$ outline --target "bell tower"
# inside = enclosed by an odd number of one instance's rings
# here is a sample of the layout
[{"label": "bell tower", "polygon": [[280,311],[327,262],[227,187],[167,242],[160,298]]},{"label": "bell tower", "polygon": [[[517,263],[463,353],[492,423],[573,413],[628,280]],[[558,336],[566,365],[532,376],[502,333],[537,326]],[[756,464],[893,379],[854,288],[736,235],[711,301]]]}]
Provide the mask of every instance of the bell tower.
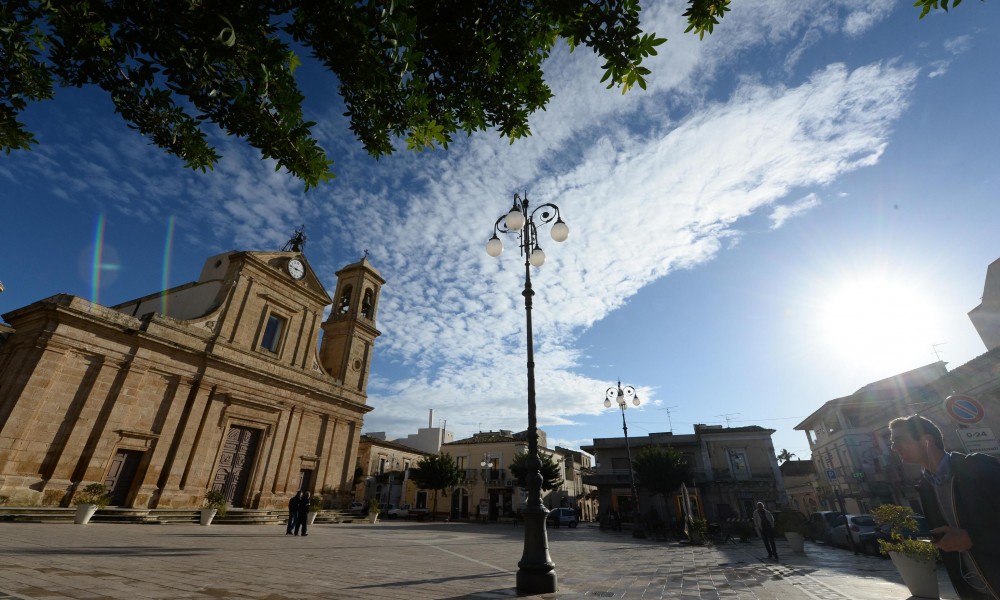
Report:
[{"label": "bell tower", "polygon": [[320,359],[323,369],[331,376],[343,382],[344,386],[365,395],[372,356],[374,341],[380,334],[375,325],[381,286],[386,282],[368,260],[366,251],[364,257],[358,262],[347,265],[336,273],[337,285],[333,300],[333,307],[329,316],[322,326],[324,333],[320,349]]}]

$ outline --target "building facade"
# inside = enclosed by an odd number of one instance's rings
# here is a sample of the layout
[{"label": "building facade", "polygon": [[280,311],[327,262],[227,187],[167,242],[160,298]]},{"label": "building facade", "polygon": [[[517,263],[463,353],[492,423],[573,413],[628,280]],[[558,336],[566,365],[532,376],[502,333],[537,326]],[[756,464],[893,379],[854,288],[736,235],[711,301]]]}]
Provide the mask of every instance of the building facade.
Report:
[{"label": "building facade", "polygon": [[366,258],[337,271],[336,305],[324,323],[323,311],[332,300],[296,244],[290,252],[231,252],[208,258],[197,281],[109,308],[69,295],[54,296],[2,315],[14,330],[0,348],[0,493],[19,504],[68,506],[76,492],[91,482],[105,483],[111,491],[113,505],[142,508],[201,506],[206,490],[222,490],[231,506],[251,508],[282,507],[296,489],[349,495],[366,404],[366,388],[376,336],[376,313],[383,279]]},{"label": "building facade", "polygon": [[817,488],[822,510],[837,510],[842,499],[847,512],[866,513],[884,502],[909,506],[921,512],[914,486],[919,475],[919,468],[913,465],[904,465],[890,449],[888,423],[894,418],[918,414],[927,417],[941,429],[946,449],[962,452],[981,452],[1000,457],[1000,444],[995,436],[1000,430],[1000,348],[996,348],[950,371],[943,362],[937,362],[866,385],[852,395],[828,401],[795,428],[806,432],[818,477]]},{"label": "building facade", "polygon": [[[588,482],[597,487],[602,519],[608,509],[617,511],[624,522],[629,522],[636,508],[631,485],[631,466],[628,455],[630,450],[633,460],[642,447],[653,445],[673,448],[684,456],[693,476],[692,486],[688,490],[694,512],[710,521],[750,517],[756,502],[762,501],[771,508],[784,505],[786,496],[771,439],[774,430],[757,426],[735,427],[695,424],[694,434],[652,433],[647,436],[629,438],[627,448],[624,438],[598,438],[581,450],[594,455],[597,464]],[[639,512],[646,515],[651,507],[670,523],[680,519],[682,501],[680,489],[664,498],[650,493],[637,481],[636,492]]]}]

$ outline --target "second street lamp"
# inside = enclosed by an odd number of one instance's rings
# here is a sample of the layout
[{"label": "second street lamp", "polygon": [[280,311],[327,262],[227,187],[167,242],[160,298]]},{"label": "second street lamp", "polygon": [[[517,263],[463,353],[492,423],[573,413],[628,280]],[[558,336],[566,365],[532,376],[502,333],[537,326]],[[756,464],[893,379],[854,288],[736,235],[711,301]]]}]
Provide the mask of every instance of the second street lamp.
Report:
[{"label": "second street lamp", "polygon": [[606,397],[604,401],[604,406],[609,409],[614,401],[620,409],[622,414],[623,430],[627,455],[628,465],[632,494],[632,525],[633,537],[640,538],[646,538],[641,525],[641,515],[638,502],[638,496],[627,431],[627,425],[625,417],[625,412],[629,400],[637,408],[641,402],[633,386],[622,386],[619,380],[617,387],[609,387],[606,392]]},{"label": "second street lamp", "polygon": [[542,477],[538,448],[531,311],[533,291],[531,285],[530,266],[540,267],[544,263],[545,255],[539,244],[537,226],[554,222],[549,233],[554,241],[561,242],[567,239],[570,230],[561,219],[559,208],[551,203],[542,204],[529,213],[529,203],[526,193],[523,199],[515,193],[512,209],[496,220],[493,234],[485,247],[489,256],[498,257],[504,249],[498,233],[519,235],[520,251],[525,260],[525,286],[522,294],[525,300],[527,343],[528,457],[525,464],[528,499],[523,513],[525,528],[524,552],[518,566],[516,585],[518,591],[533,594],[553,593],[558,589],[554,563],[549,555],[545,521],[548,512],[542,503],[541,494]]}]

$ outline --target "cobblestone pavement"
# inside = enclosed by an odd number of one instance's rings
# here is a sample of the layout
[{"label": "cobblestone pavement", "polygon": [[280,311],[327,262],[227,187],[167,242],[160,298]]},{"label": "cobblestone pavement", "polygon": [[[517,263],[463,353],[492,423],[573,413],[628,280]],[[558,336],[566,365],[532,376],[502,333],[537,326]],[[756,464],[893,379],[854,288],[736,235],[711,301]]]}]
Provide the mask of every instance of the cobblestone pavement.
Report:
[{"label": "cobblestone pavement", "polygon": [[[284,535],[284,526],[198,525],[130,525],[93,523],[88,525],[0,523],[0,600],[85,599],[370,599],[491,599],[517,597],[514,578],[523,548],[523,528],[504,525],[387,522],[376,524],[315,525],[307,538]],[[627,532],[606,532],[582,524],[579,528],[549,530],[549,544],[559,581],[559,592],[533,597],[551,599],[616,598],[870,600],[905,599],[910,597],[890,561],[808,543],[805,555],[792,555],[780,540],[781,562],[764,561],[762,544],[732,544],[710,547],[632,539]],[[957,598],[942,569],[938,569],[943,599]]]}]

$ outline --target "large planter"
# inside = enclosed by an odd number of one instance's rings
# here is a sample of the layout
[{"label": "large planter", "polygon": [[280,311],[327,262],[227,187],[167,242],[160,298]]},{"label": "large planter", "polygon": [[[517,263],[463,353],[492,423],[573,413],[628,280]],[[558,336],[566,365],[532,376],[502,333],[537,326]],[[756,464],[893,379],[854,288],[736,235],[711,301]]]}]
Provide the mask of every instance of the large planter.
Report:
[{"label": "large planter", "polygon": [[94,504],[77,504],[74,520],[74,524],[87,524],[98,509],[98,506]]},{"label": "large planter", "polygon": [[377,512],[371,512],[369,515],[369,520],[372,525],[378,521],[379,513]]},{"label": "large planter", "polygon": [[911,595],[922,598],[939,598],[939,590],[935,563],[931,561],[920,561],[896,552],[889,552],[889,556],[900,574]]},{"label": "large planter", "polygon": [[200,512],[200,526],[209,526],[216,515],[218,510],[214,508],[203,508]]},{"label": "large planter", "polygon": [[799,553],[804,553],[804,537],[802,534],[795,532],[786,532],[785,537],[789,544],[792,552]]},{"label": "large planter", "polygon": [[308,514],[307,519],[307,523],[310,527],[311,526],[313,525],[319,513],[319,511],[309,511]]}]

